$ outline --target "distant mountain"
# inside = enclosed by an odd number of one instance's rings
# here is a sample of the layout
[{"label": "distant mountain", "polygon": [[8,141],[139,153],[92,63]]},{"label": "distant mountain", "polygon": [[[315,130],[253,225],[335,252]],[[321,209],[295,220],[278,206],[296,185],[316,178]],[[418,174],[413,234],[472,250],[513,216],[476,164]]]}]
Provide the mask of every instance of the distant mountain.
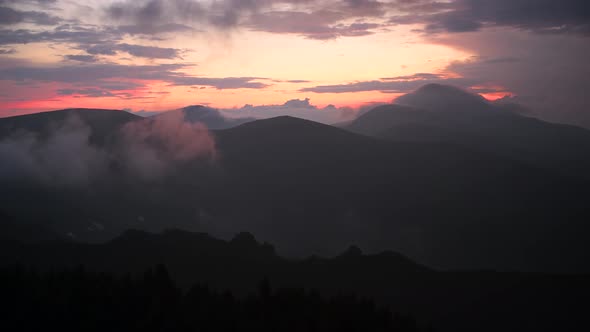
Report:
[{"label": "distant mountain", "polygon": [[140,231],[128,231],[108,243],[93,245],[70,242],[58,242],[22,245],[0,243],[0,268],[16,263],[42,270],[56,271],[83,266],[86,271],[106,272],[121,276],[126,274],[137,275],[158,264],[165,264],[173,278],[185,288],[194,284],[208,285],[217,290],[231,290],[240,297],[255,291],[254,286],[266,278],[274,288],[299,287],[321,291],[323,295],[355,294],[375,299],[377,303],[389,305],[396,312],[412,314],[423,325],[430,324],[437,331],[472,331],[475,325],[479,331],[521,331],[525,330],[548,331],[577,328],[585,322],[590,297],[589,276],[559,276],[543,274],[501,273],[490,271],[456,272],[436,271],[415,263],[402,255],[391,251],[368,255],[354,247],[332,258],[312,257],[301,259],[286,259],[276,254],[271,244],[260,244],[250,233],[240,233],[230,241],[222,241],[206,234],[169,230],[156,235]]},{"label": "distant mountain", "polygon": [[185,121],[192,123],[200,122],[212,130],[225,129],[237,126],[244,123],[250,122],[256,120],[253,118],[228,118],[222,115],[218,110],[200,105],[196,105],[194,106],[189,106],[178,110],[165,112],[155,116],[157,117],[176,116],[177,112],[183,113]]},{"label": "distant mountain", "polygon": [[502,156],[552,170],[567,176],[590,178],[590,134],[588,130],[568,125],[549,123],[513,112],[515,105],[491,104],[481,97],[464,91],[454,87],[432,84],[397,99],[396,104],[381,106],[361,116],[346,127],[351,131],[398,142],[430,142],[447,143]]}]

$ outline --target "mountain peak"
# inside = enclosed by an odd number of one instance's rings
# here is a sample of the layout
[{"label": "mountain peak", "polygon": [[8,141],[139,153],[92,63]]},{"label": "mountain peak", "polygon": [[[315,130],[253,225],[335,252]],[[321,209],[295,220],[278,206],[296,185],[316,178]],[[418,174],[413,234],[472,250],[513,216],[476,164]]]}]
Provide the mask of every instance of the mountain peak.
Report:
[{"label": "mountain peak", "polygon": [[477,94],[474,94],[454,86],[438,84],[428,84],[415,91],[400,97],[396,99],[395,104],[405,105],[432,111],[468,112],[484,110],[490,109],[490,105],[485,98]]}]

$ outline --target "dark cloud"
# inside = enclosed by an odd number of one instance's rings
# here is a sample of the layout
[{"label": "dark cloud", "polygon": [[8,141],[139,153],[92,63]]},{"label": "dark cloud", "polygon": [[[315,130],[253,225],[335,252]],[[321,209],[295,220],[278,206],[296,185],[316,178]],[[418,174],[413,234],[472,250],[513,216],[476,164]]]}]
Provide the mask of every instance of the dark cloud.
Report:
[{"label": "dark cloud", "polygon": [[[254,30],[275,33],[298,34],[310,39],[326,40],[341,37],[351,37],[368,35],[373,33],[373,29],[379,28],[381,24],[371,23],[358,23],[346,24],[336,23],[345,18],[341,13],[333,11],[320,11],[311,13],[292,11],[274,11],[258,14],[253,16],[247,26]],[[305,21],[305,25],[300,23]]]},{"label": "dark cloud", "polygon": [[152,46],[135,45],[131,44],[124,43],[120,44],[103,44],[93,45],[86,49],[87,53],[95,55],[114,55],[118,52],[124,52],[136,57],[140,57],[154,59],[172,59],[179,58],[181,51],[173,48],[164,48]]},{"label": "dark cloud", "polygon": [[99,61],[98,60],[98,58],[96,56],[92,55],[66,55],[65,57],[66,59],[76,61],[90,63]]},{"label": "dark cloud", "polygon": [[44,7],[50,8],[53,5],[57,3],[57,0],[0,0],[0,5],[4,5],[25,4],[29,4]]},{"label": "dark cloud", "polygon": [[572,33],[590,35],[590,7],[586,0],[564,0],[560,1],[552,0],[456,0],[442,5],[434,1],[406,1],[418,3],[413,6],[399,7],[406,11],[407,15],[396,15],[391,18],[391,23],[404,24],[424,24],[426,32],[432,33],[441,32],[463,32],[476,31],[486,26],[494,26],[511,27],[526,30],[545,33]]},{"label": "dark cloud", "polygon": [[317,86],[300,89],[301,92],[326,93],[349,93],[354,92],[377,91],[385,93],[404,93],[412,91],[423,85],[434,83],[450,84],[462,86],[469,86],[475,84],[478,80],[470,78],[446,78],[437,74],[423,73],[419,73],[414,75],[385,78],[379,80],[367,81],[363,81],[344,84],[328,85]]},{"label": "dark cloud", "polygon": [[175,33],[193,32],[195,29],[189,26],[183,24],[175,23],[170,23],[166,24],[161,24],[139,25],[120,25],[114,29],[122,34],[135,35],[155,35]]},{"label": "dark cloud", "polygon": [[95,64],[97,65],[75,66],[47,67],[17,67],[0,70],[0,75],[4,80],[23,81],[30,80],[35,81],[71,83],[86,82],[90,83],[106,79],[118,78],[122,78],[142,80],[168,80],[182,74],[178,74],[173,71],[184,68],[184,66],[176,64],[133,66],[129,66],[114,64]]},{"label": "dark cloud", "polygon": [[438,74],[428,73],[416,73],[412,75],[410,75],[391,77],[381,78],[381,80],[386,81],[395,81],[414,80],[420,80],[435,79],[439,79],[442,77]]},{"label": "dark cloud", "polygon": [[587,60],[590,56],[590,45],[585,37],[577,35],[545,35],[505,30],[453,35],[438,41],[450,46],[458,47],[479,55],[466,61],[458,61],[451,64],[447,69],[467,79],[476,79],[488,86],[500,86],[516,95],[515,100],[529,108],[537,116],[549,121],[570,123],[590,127],[590,114],[588,106],[590,102],[587,91],[590,91],[590,68],[587,64]]},{"label": "dark cloud", "polygon": [[311,0],[230,0],[215,1],[208,4],[190,0],[174,0],[170,1],[156,0],[148,1],[125,1],[116,3],[108,7],[105,11],[107,17],[116,22],[132,22],[133,32],[137,34],[147,34],[158,31],[157,26],[175,24],[199,25],[223,30],[239,27],[244,27],[260,31],[275,33],[286,33],[299,34],[311,39],[332,39],[344,36],[362,36],[372,33],[372,29],[379,28],[379,24],[360,22],[349,23],[348,20],[380,17],[386,14],[386,1],[364,0],[321,1]]},{"label": "dark cloud", "polygon": [[86,52],[93,55],[115,55],[117,54],[117,50],[115,45],[107,44],[100,44],[96,45],[93,45],[86,49]]},{"label": "dark cloud", "polygon": [[122,36],[111,31],[96,26],[92,26],[69,24],[65,24],[49,30],[38,31],[26,29],[8,30],[0,30],[0,45],[24,44],[46,42],[67,43],[85,45],[95,45],[107,43],[111,43],[114,41],[120,40]]},{"label": "dark cloud", "polygon": [[175,86],[207,86],[219,89],[258,89],[267,87],[269,85],[258,81],[267,79],[255,77],[235,77],[217,78],[192,76],[178,71],[189,67],[187,65],[177,64],[143,65],[132,66],[113,64],[92,64],[94,65],[50,67],[19,67],[0,69],[0,76],[5,80],[20,82],[52,82],[84,84],[91,86],[101,85],[105,88],[113,84],[112,79],[118,79],[148,81],[163,81]]},{"label": "dark cloud", "polygon": [[6,7],[0,7],[0,24],[5,25],[15,24],[20,23],[25,20],[24,19],[24,15],[22,12]]},{"label": "dark cloud", "polygon": [[90,89],[58,89],[57,91],[58,95],[64,96],[65,95],[77,95],[89,97],[114,97],[115,95],[110,92],[105,90],[89,88]]},{"label": "dark cloud", "polygon": [[180,57],[180,50],[172,48],[164,48],[151,46],[133,45],[124,43],[117,45],[117,50],[128,53],[131,55],[138,57],[150,58],[165,59],[174,59]]},{"label": "dark cloud", "polygon": [[205,12],[199,2],[187,0],[172,0],[168,1],[158,0],[150,0],[148,1],[122,1],[111,5],[105,9],[105,14],[107,18],[117,22],[124,22],[128,25],[130,23],[136,33],[148,33],[153,31],[157,31],[156,26],[178,23],[179,19],[192,22],[202,20],[205,16]]},{"label": "dark cloud", "polygon": [[61,20],[59,17],[51,15],[45,12],[33,11],[23,11],[15,9],[8,7],[0,6],[0,25],[12,25],[22,23],[32,23],[38,25],[55,25],[59,24]]},{"label": "dark cloud", "polygon": [[221,90],[226,89],[261,89],[269,86],[268,84],[256,81],[258,80],[268,80],[264,78],[252,77],[238,77],[216,78],[203,77],[185,76],[178,76],[171,79],[172,85],[185,86],[207,86],[214,87]]}]

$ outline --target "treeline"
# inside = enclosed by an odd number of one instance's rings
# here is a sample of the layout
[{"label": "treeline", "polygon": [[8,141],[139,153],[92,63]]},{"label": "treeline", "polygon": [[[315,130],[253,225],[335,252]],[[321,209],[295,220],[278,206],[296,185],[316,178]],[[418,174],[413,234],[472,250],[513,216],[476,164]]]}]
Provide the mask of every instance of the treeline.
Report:
[{"label": "treeline", "polygon": [[412,317],[394,314],[387,308],[378,306],[371,300],[348,294],[323,298],[318,292],[295,288],[273,290],[269,281],[263,279],[258,286],[258,292],[242,297],[238,297],[229,292],[221,292],[211,289],[206,285],[198,284],[183,292],[176,284],[162,264],[146,271],[142,277],[117,277],[109,274],[90,272],[82,268],[50,272],[39,272],[18,266],[0,269],[0,283],[2,307],[2,326],[4,331],[25,331],[46,330],[69,331],[279,331],[283,332],[296,331],[418,331],[416,323]]}]

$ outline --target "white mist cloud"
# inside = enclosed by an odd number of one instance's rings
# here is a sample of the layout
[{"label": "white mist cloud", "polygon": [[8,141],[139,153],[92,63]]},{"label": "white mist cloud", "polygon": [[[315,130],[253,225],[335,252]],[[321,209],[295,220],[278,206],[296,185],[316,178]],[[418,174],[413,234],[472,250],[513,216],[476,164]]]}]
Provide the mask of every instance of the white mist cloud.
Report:
[{"label": "white mist cloud", "polygon": [[0,178],[9,180],[24,177],[40,181],[45,184],[58,185],[81,185],[88,184],[91,179],[106,170],[108,158],[107,153],[89,144],[89,139],[91,135],[91,129],[77,117],[69,117],[66,121],[51,131],[47,137],[41,137],[37,134],[26,132],[18,133],[0,141]]},{"label": "white mist cloud", "polygon": [[200,159],[210,160],[215,158],[216,153],[214,140],[206,127],[199,123],[185,123],[181,117],[167,116],[142,121],[130,122],[121,129],[118,149],[108,149],[91,143],[92,129],[77,116],[70,116],[62,123],[53,127],[48,134],[25,132],[16,132],[0,141],[0,181],[22,180],[54,186],[79,186],[88,185],[104,176],[109,176],[111,170],[108,166],[114,163],[122,164],[124,170],[132,176],[137,176],[145,180],[150,180],[169,174],[177,163]]},{"label": "white mist cloud", "polygon": [[[310,98],[304,99],[296,99],[287,101],[281,105],[262,105],[258,106],[250,105],[246,105],[240,108],[232,109],[220,109],[219,112],[224,116],[228,118],[252,118],[261,119],[287,115],[300,118],[327,124],[333,124],[353,120],[361,109],[355,109],[348,107],[338,107],[331,105],[321,108],[312,104]],[[371,104],[372,107],[377,104]]]},{"label": "white mist cloud", "polygon": [[171,112],[164,115],[142,121],[128,123],[122,130],[125,144],[123,156],[127,166],[142,177],[149,178],[160,176],[169,171],[169,167],[178,162],[184,162],[196,159],[214,159],[216,155],[215,141],[206,126],[200,123],[191,123],[184,121],[184,114],[180,112]]}]

